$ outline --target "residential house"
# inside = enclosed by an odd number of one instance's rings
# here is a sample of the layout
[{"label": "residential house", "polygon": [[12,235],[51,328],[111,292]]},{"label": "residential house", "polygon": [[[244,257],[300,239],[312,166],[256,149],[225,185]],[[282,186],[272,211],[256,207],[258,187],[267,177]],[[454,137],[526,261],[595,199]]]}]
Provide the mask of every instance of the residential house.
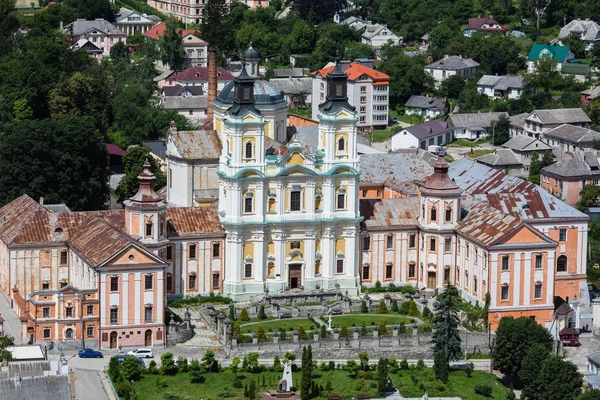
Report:
[{"label": "residential house", "polygon": [[531,73],[535,72],[538,60],[545,58],[553,58],[557,63],[557,70],[560,71],[563,65],[575,58],[573,53],[568,46],[553,45],[545,44],[534,44],[528,55],[527,68],[528,66],[527,72]]},{"label": "residential house", "polygon": [[439,86],[443,80],[452,75],[457,75],[467,77],[476,75],[480,64],[472,59],[465,59],[461,56],[452,55],[452,56],[445,55],[443,59],[439,60],[424,67],[426,72],[430,74],[434,79],[437,87]]},{"label": "residential house", "polygon": [[513,150],[506,148],[495,148],[492,153],[489,153],[476,158],[475,159],[476,162],[483,164],[511,175],[522,176],[527,174],[521,159]]},{"label": "residential house", "polygon": [[[206,0],[148,0],[147,4],[164,14],[168,15],[179,20],[185,24],[201,24],[202,12],[206,3]],[[269,6],[270,0],[226,0],[226,4],[229,6],[234,2],[236,2],[244,4],[251,8],[265,7]]]},{"label": "residential house", "polygon": [[63,28],[63,32],[71,37],[72,43],[76,43],[81,39],[86,39],[102,50],[104,56],[108,56],[113,45],[118,42],[125,42],[126,34],[124,33],[111,23],[103,19],[88,20],[78,19],[77,20],[67,25]]},{"label": "residential house", "polygon": [[166,165],[166,140],[162,139],[157,140],[145,140],[141,144],[149,149],[149,154],[155,159],[159,162],[162,171],[166,174],[167,170]]},{"label": "residential house", "polygon": [[481,18],[468,18],[468,27],[464,31],[464,36],[471,37],[473,33],[478,32],[482,33],[486,36],[492,33],[499,33],[505,35],[509,32],[510,28],[506,25],[503,25],[495,19],[491,17],[485,17]]},{"label": "residential house", "polygon": [[205,94],[202,86],[184,86],[177,84],[173,86],[165,86],[161,88],[161,98],[168,97],[178,96],[179,97],[184,97],[201,96]]},{"label": "residential house", "polygon": [[[340,68],[348,76],[347,83],[348,102],[357,109],[358,122],[357,127],[359,131],[368,131],[378,129],[386,129],[388,125],[389,87],[390,76],[368,67],[359,62],[340,62]],[[326,76],[336,66],[331,63],[321,69],[311,73],[313,81],[312,86],[312,119],[318,119],[319,105],[326,101]]]},{"label": "residential house", "polygon": [[568,124],[588,128],[591,122],[591,120],[581,108],[574,108],[570,109],[559,109],[535,110],[531,113],[524,120],[525,123],[523,133],[528,136],[537,138],[547,143],[547,141],[544,135],[546,132],[559,126],[564,124]]},{"label": "residential house", "polygon": [[405,128],[394,134],[391,142],[393,151],[400,149],[419,148],[427,151],[428,146],[437,145],[442,146],[450,143],[454,140],[453,135],[454,127],[450,121],[445,121],[441,119],[436,119]]},{"label": "residential house", "polygon": [[517,99],[521,97],[521,95],[525,88],[525,82],[523,78],[519,76],[514,76],[506,75],[502,76],[492,75],[483,75],[477,83],[477,90],[482,93],[493,99]]},{"label": "residential house", "polygon": [[202,86],[182,86],[178,84],[174,86],[165,86],[162,88],[159,103],[163,108],[176,111],[181,115],[185,117],[191,122],[196,125],[200,125],[206,122],[207,114],[208,101]]},{"label": "residential house", "polygon": [[[191,67],[170,75],[158,82],[158,87],[163,88],[167,86],[178,86],[176,85],[187,87],[196,86],[201,87],[205,94],[208,90],[208,67]],[[228,83],[232,82],[234,78],[233,75],[222,67],[217,67],[217,91],[221,91]]]},{"label": "residential house", "polygon": [[138,33],[142,34],[149,30],[156,25],[161,22],[160,18],[154,15],[143,13],[141,13],[122,7],[116,17],[115,22],[116,27],[118,28],[128,36]]},{"label": "residential house", "polygon": [[592,104],[599,96],[600,98],[600,86],[592,86],[591,88],[580,92],[580,97],[582,105],[583,104]]},{"label": "residential house", "polygon": [[487,129],[492,127],[493,123],[499,119],[502,116],[508,117],[507,112],[490,112],[486,113],[465,113],[451,114],[448,118],[454,128],[454,139],[461,139],[475,140],[489,135]]},{"label": "residential house", "polygon": [[558,36],[559,41],[562,41],[573,33],[577,34],[582,41],[586,44],[586,51],[590,51],[596,41],[600,40],[600,26],[595,21],[587,20],[573,20],[563,27],[561,29]]},{"label": "residential house", "polygon": [[576,63],[567,63],[562,65],[561,70],[562,75],[569,75],[573,77],[576,82],[585,82],[590,77],[591,73],[591,65],[583,63]]},{"label": "residential house", "polygon": [[525,127],[526,123],[525,120],[531,113],[521,113],[509,117],[509,134],[511,138],[518,136],[527,135],[525,132]]},{"label": "residential house", "polygon": [[309,76],[311,70],[307,68],[286,68],[284,69],[273,69],[274,77],[277,78],[300,78]]},{"label": "residential house", "polygon": [[98,59],[96,60],[101,61],[103,57],[103,50],[94,44],[89,40],[85,38],[81,38],[74,44],[70,47],[74,50],[78,50],[80,49],[86,52],[87,55],[91,58]]},{"label": "residential house", "polygon": [[600,185],[600,161],[597,152],[593,151],[587,151],[585,152],[577,152],[570,154],[566,154],[563,158],[549,166],[543,168],[540,172],[541,186],[549,192],[571,205],[576,205],[580,198],[580,193],[584,185]]},{"label": "residential house", "polygon": [[[178,29],[178,33],[182,36],[182,43],[186,59],[184,65],[187,67],[208,67],[208,43],[201,39],[197,30],[191,29]],[[162,22],[156,25],[144,33],[145,36],[158,41],[163,36],[166,29],[166,24]]]},{"label": "residential house", "polygon": [[506,149],[510,149],[519,160],[523,168],[522,175],[528,175],[531,162],[531,157],[534,152],[538,153],[540,156],[547,151],[553,151],[552,147],[538,139],[522,135],[518,135],[513,137],[501,146]]},{"label": "residential house", "polygon": [[544,133],[545,142],[554,147],[559,146],[566,152],[574,152],[594,149],[594,144],[600,144],[600,132],[588,128],[567,124],[563,124],[555,128],[549,130]]},{"label": "residential house", "polygon": [[449,112],[449,105],[446,98],[439,98],[428,96],[412,95],[404,105],[406,115],[418,115],[427,118],[436,118],[446,114]]},{"label": "residential house", "polygon": [[375,24],[369,21],[366,21],[356,17],[349,17],[342,21],[341,24],[346,25],[361,33],[361,42],[370,45],[374,50],[378,57],[380,54],[381,46],[390,43],[396,46],[402,44],[402,38],[397,35],[388,28],[387,25]]},{"label": "residential house", "polygon": [[309,77],[290,78],[274,78],[269,80],[269,82],[275,89],[281,93],[281,94],[288,103],[290,107],[306,107],[312,105],[312,93],[313,79]]}]

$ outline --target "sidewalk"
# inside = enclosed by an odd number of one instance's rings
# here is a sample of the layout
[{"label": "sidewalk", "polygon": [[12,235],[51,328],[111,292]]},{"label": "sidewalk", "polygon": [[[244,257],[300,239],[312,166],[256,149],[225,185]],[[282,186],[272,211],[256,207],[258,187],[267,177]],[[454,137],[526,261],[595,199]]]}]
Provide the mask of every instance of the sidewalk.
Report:
[{"label": "sidewalk", "polygon": [[3,326],[4,334],[12,336],[14,339],[15,344],[22,344],[21,339],[21,322],[19,318],[15,312],[10,306],[10,302],[3,293],[0,293],[0,316],[5,319]]}]

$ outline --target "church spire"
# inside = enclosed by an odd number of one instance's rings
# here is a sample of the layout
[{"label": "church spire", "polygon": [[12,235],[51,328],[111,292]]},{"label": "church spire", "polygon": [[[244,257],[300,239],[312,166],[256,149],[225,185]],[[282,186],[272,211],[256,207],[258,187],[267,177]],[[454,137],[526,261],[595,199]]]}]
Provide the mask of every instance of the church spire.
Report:
[{"label": "church spire", "polygon": [[345,108],[354,111],[355,107],[351,106],[348,102],[347,91],[347,75],[341,68],[340,64],[336,63],[335,68],[327,74],[326,78],[327,80],[327,92],[326,101],[319,106],[319,109],[323,112],[335,112],[341,108]]},{"label": "church spire", "polygon": [[155,209],[162,207],[166,207],[166,201],[155,192],[154,187],[154,182],[156,181],[156,177],[150,170],[150,164],[147,158],[143,165],[143,170],[138,177],[139,187],[137,192],[134,196],[123,202],[126,208],[142,209],[151,208]]},{"label": "church spire", "polygon": [[234,98],[233,105],[229,110],[230,114],[238,116],[246,111],[249,111],[260,115],[261,113],[254,105],[254,79],[248,75],[245,64],[243,65],[241,73],[236,77],[234,79]]}]

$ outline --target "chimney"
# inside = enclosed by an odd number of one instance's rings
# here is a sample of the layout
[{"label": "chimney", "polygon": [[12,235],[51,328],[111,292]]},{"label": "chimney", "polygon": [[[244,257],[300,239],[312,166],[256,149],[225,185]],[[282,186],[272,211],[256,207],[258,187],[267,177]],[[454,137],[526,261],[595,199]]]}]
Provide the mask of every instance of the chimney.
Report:
[{"label": "chimney", "polygon": [[208,75],[209,73],[208,82],[208,96],[207,117],[207,121],[212,122],[214,117],[213,104],[217,96],[217,75],[216,54],[216,50],[211,47],[208,52]]},{"label": "chimney", "polygon": [[39,204],[43,206],[44,204],[44,198],[43,196],[39,198]]}]

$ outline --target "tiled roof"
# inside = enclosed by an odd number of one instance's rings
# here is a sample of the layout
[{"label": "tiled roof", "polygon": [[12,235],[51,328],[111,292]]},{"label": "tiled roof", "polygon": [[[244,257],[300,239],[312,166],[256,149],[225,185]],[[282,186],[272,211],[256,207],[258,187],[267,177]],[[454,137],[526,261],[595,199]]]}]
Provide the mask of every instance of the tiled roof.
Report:
[{"label": "tiled roof", "polygon": [[48,376],[38,376],[22,378],[20,384],[16,384],[14,380],[8,379],[0,379],[0,398],[5,399],[28,399],[61,400],[72,398],[71,387],[68,375],[52,375]]},{"label": "tiled roof", "polygon": [[416,226],[420,212],[420,197],[404,197],[406,198],[384,199],[375,204],[372,216],[364,222],[368,229],[371,228],[384,227],[388,228],[405,226],[409,227]]},{"label": "tiled roof", "polygon": [[443,134],[449,132],[453,131],[454,127],[451,121],[445,121],[441,119],[435,119],[424,123],[408,127],[397,133],[394,136],[403,134],[403,130],[408,132],[418,139],[425,139]]},{"label": "tiled roof", "polygon": [[504,148],[511,149],[517,151],[542,151],[551,150],[552,147],[535,138],[522,135],[516,135],[508,141],[502,145]]},{"label": "tiled roof", "polygon": [[93,217],[89,217],[77,230],[73,236],[69,238],[69,244],[80,256],[93,266],[98,266],[129,245],[136,242],[135,240],[112,226],[103,219]]},{"label": "tiled roof", "polygon": [[201,110],[206,110],[208,106],[208,96],[187,96],[183,97],[179,96],[167,96],[162,99],[162,108],[169,110],[182,110],[184,111],[196,109]]},{"label": "tiled roof", "polygon": [[406,108],[434,109],[444,111],[446,107],[447,103],[445,98],[439,98],[427,96],[412,95],[405,104]]},{"label": "tiled roof", "polygon": [[[144,35],[153,39],[158,40],[164,33],[166,29],[166,25],[163,21],[159,23],[144,33]],[[176,31],[183,37],[184,37],[190,34],[199,35],[199,31],[192,29],[187,29],[183,30],[179,29]]]},{"label": "tiled roof", "polygon": [[492,87],[497,90],[519,89],[523,89],[525,86],[525,82],[523,78],[519,76],[509,76],[505,75],[501,76],[491,75],[485,75],[480,78],[476,86],[488,86]]},{"label": "tiled roof", "polygon": [[555,138],[573,143],[590,143],[600,139],[600,132],[595,131],[591,129],[572,125],[568,124],[563,124],[544,133],[544,136]]},{"label": "tiled roof", "polygon": [[454,71],[466,69],[474,67],[478,67],[480,64],[472,59],[464,59],[460,56],[456,56],[452,55],[444,58],[433,63],[425,66],[426,69],[452,70]]},{"label": "tiled roof", "polygon": [[108,21],[102,19],[90,20],[86,20],[78,19],[70,24],[66,25],[63,31],[75,37],[83,35],[89,32],[94,30],[99,31],[107,35],[116,36],[126,36],[124,33]]},{"label": "tiled roof", "polygon": [[492,153],[486,154],[476,158],[475,160],[479,163],[482,163],[487,165],[499,167],[500,166],[509,166],[522,165],[521,161],[514,153],[511,149],[497,149]]},{"label": "tiled roof", "polygon": [[[593,176],[597,177],[600,176],[600,169],[598,169],[598,163],[597,156],[590,152],[585,153],[583,158],[579,153],[575,152],[569,157],[564,157],[557,162],[543,168],[541,171],[544,175],[548,175],[563,178],[570,178],[578,180]],[[595,170],[591,170],[591,166],[595,166]]]},{"label": "tiled roof", "polygon": [[411,150],[388,154],[371,154],[361,155],[359,161],[361,174],[360,178],[361,184],[384,184],[389,178],[393,179],[397,182],[404,182],[421,180],[433,173],[433,168],[427,159],[423,158],[425,153],[430,154],[419,149],[409,149]]},{"label": "tiled roof", "polygon": [[[197,81],[201,82],[208,81],[209,73],[208,67],[190,67],[171,76],[166,80],[171,81],[188,82],[193,81]],[[222,67],[217,67],[217,81],[224,81],[228,82],[234,79],[233,75]]]},{"label": "tiled roof", "polygon": [[[498,21],[493,18],[489,17],[482,18],[468,18],[468,28],[477,30],[486,31],[499,31],[501,32],[510,30],[508,26],[500,24]],[[485,28],[481,27],[485,24],[494,25],[499,25],[501,28],[493,28],[489,27]]]},{"label": "tiled roof", "polygon": [[158,23],[161,21],[159,17],[151,14],[141,13],[122,7],[121,8],[116,16],[115,21],[117,23],[122,21],[126,23],[136,23],[131,21],[126,21],[125,19],[133,14],[135,14],[150,21]]},{"label": "tiled roof", "polygon": [[218,159],[220,156],[222,148],[218,135],[216,131],[179,131],[175,134],[169,135],[181,156],[186,159]]},{"label": "tiled roof", "polygon": [[455,231],[469,238],[488,246],[494,245],[499,240],[515,230],[521,223],[519,219],[513,216],[505,214],[482,201],[469,196],[464,196],[462,202],[463,213],[466,212]]},{"label": "tiled roof", "polygon": [[169,236],[183,236],[199,234],[224,234],[224,232],[215,207],[190,207],[186,208],[167,208],[168,232]]},{"label": "tiled roof", "polygon": [[520,113],[522,114],[517,114],[509,117],[510,125],[510,126],[517,127],[523,129],[524,129],[525,125],[525,119],[531,114],[529,113]]},{"label": "tiled roof", "polygon": [[591,88],[583,91],[579,93],[589,96],[588,97],[588,99],[592,100],[600,96],[600,86],[595,86]]},{"label": "tiled roof", "polygon": [[108,143],[109,144],[106,144],[108,154],[110,155],[121,156],[121,157],[124,156],[125,153],[126,152],[116,145]]},{"label": "tiled roof", "polygon": [[[365,66],[359,63],[352,62],[348,68],[343,71],[348,75],[348,81],[354,81],[364,75],[368,76],[370,78],[375,81],[389,81],[390,77],[382,72],[373,69]],[[330,72],[335,68],[335,65],[331,65],[323,68],[317,71],[311,73],[313,76],[318,75],[323,78]]]},{"label": "tiled roof", "polygon": [[535,121],[535,116],[544,124],[562,124],[585,123],[590,123],[592,122],[585,112],[585,111],[580,108],[566,108],[564,109],[554,109],[534,110],[526,120],[530,120]]},{"label": "tiled roof", "polygon": [[497,120],[502,116],[508,117],[508,113],[504,112],[489,112],[487,113],[462,113],[452,114],[447,118],[452,124],[455,128],[467,128],[471,129],[476,128],[486,128],[491,126],[492,121]]},{"label": "tiled roof", "polygon": [[439,156],[435,163],[433,163],[434,173],[428,176],[422,180],[417,182],[420,188],[421,195],[448,196],[460,196],[462,191],[454,181],[449,177],[448,172],[449,166],[442,156]]},{"label": "tiled roof", "polygon": [[600,39],[600,26],[595,21],[585,20],[573,20],[563,27],[561,29],[558,36],[559,39],[563,39],[567,37],[572,33],[584,34],[582,39],[585,41],[595,41]]}]

